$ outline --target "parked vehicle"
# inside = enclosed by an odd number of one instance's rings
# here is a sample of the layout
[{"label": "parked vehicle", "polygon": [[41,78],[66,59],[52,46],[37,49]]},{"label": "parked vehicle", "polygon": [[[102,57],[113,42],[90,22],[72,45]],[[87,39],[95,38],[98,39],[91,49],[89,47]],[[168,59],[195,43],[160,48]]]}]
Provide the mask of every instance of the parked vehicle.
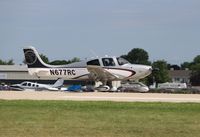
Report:
[{"label": "parked vehicle", "polygon": [[164,83],[159,83],[157,88],[160,89],[187,89],[187,87],[186,83],[173,83],[168,82]]},{"label": "parked vehicle", "polygon": [[149,90],[148,86],[147,86],[144,84],[140,82],[130,82],[132,83],[127,83],[120,85],[122,86],[118,88],[119,91],[124,92],[129,92],[133,91],[140,92],[148,92]]}]

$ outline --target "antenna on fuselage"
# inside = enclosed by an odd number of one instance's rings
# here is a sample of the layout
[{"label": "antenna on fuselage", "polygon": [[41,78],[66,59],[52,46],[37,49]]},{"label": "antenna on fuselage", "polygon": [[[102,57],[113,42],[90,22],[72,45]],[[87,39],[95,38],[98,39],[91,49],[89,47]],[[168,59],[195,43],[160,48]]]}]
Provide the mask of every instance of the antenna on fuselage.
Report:
[{"label": "antenna on fuselage", "polygon": [[98,58],[98,56],[91,48],[90,51],[93,55],[93,56]]}]

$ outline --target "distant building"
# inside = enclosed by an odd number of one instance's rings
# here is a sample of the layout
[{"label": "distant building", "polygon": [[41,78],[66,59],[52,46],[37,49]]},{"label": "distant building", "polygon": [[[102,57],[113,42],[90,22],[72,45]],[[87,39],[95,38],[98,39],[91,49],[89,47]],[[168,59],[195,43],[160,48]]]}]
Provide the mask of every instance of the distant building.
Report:
[{"label": "distant building", "polygon": [[172,82],[181,83],[185,83],[189,84],[190,82],[190,76],[192,71],[190,70],[172,70],[174,69],[168,71],[169,73],[169,77],[171,78]]}]

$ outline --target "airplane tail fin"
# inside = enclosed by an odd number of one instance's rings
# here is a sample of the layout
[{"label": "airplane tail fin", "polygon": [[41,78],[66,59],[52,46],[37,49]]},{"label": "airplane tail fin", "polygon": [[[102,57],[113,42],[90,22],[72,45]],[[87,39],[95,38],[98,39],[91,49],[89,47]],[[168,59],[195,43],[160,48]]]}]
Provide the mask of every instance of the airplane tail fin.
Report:
[{"label": "airplane tail fin", "polygon": [[39,55],[37,51],[34,47],[28,47],[23,49],[25,58],[25,61],[28,66],[28,68],[47,68],[49,67],[48,64],[44,63],[40,56]]},{"label": "airplane tail fin", "polygon": [[60,78],[53,84],[52,88],[53,87],[54,88],[58,88],[62,86],[64,82],[64,79]]}]

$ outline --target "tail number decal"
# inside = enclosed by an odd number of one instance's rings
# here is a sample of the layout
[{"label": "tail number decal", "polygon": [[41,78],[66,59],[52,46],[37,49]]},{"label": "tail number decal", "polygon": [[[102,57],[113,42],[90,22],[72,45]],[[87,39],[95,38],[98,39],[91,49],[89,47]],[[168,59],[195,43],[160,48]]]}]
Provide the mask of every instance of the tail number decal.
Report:
[{"label": "tail number decal", "polygon": [[76,75],[75,70],[71,69],[50,69],[50,75]]}]

